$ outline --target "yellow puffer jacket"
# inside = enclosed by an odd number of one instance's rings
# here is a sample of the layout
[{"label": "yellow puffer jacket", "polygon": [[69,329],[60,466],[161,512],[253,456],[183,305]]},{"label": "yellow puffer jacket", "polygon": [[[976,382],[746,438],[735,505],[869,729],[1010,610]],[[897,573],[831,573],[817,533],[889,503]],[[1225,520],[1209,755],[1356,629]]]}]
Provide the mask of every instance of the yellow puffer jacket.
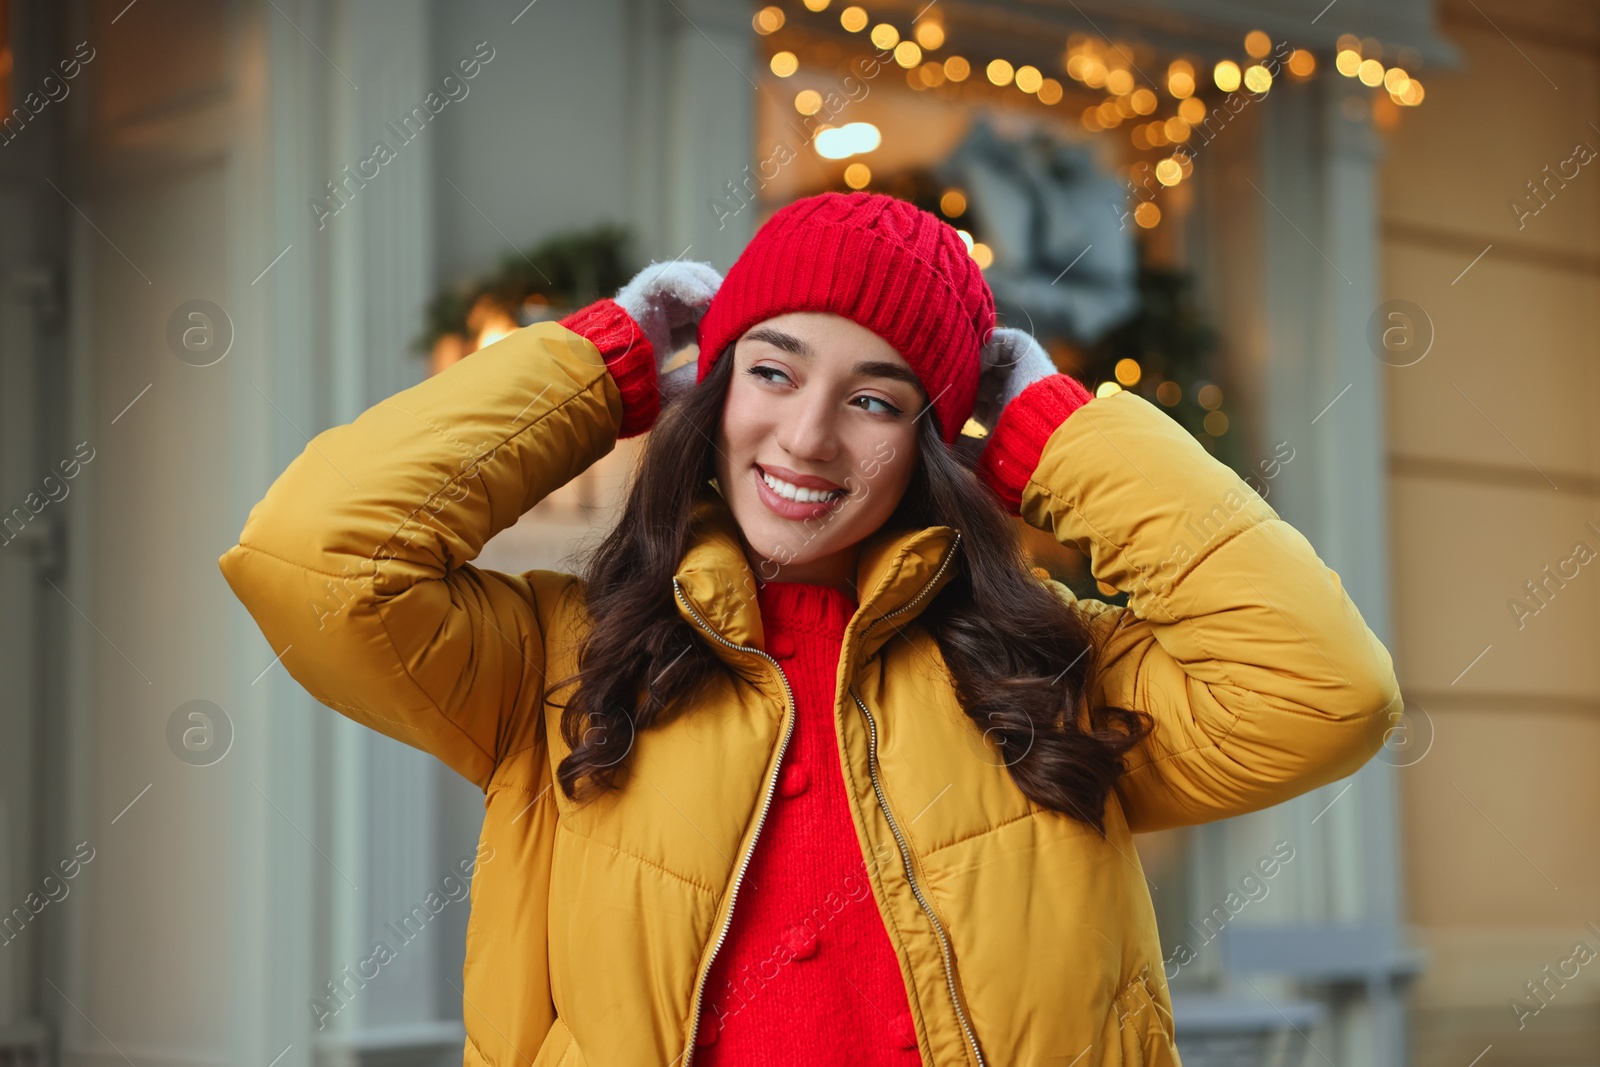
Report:
[{"label": "yellow puffer jacket", "polygon": [[[552,322],[527,327],[312,440],[259,501],[220,568],[292,676],[322,703],[388,736],[431,753],[486,791],[482,863],[473,878],[464,981],[465,1065],[637,1067],[691,1063],[703,984],[775,787],[775,770],[792,726],[789,687],[764,645],[751,572],[721,498],[698,505],[699,532],[673,580],[675,603],[729,667],[698,708],[634,739],[629,788],[577,807],[551,782],[566,748],[545,685],[572,672],[585,619],[580,578],[548,570],[506,575],[471,565],[485,541],[615,447],[622,397],[592,343]],[[1266,807],[1352,773],[1376,752],[1401,701],[1390,656],[1307,540],[1170,418],[1133,392],[1090,401],[1052,435],[1022,501],[1024,520],[1089,553],[1095,576],[1133,595],[1127,609],[1075,598],[1062,584],[1046,582],[1090,619],[1102,663],[1096,702],[1147,710],[1158,722],[1105,806],[1106,837],[1028,800],[958,703],[920,613],[954,572],[961,537],[949,527],[874,534],[860,555],[859,608],[843,640],[835,723],[852,820],[871,875],[871,890],[898,958],[926,1065],[1178,1065],[1156,923],[1132,833],[1214,820]]]}]

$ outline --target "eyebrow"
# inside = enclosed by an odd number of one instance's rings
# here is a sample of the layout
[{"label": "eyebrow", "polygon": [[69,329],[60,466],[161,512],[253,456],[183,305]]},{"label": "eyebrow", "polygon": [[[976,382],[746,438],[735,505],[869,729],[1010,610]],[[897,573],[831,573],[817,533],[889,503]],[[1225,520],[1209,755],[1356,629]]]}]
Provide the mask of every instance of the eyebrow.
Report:
[{"label": "eyebrow", "polygon": [[[923,392],[922,382],[913,370],[903,365],[883,360],[862,360],[853,367],[855,375],[886,378],[906,383],[916,389],[920,397]],[[745,334],[746,339],[764,342],[786,352],[808,360],[814,358],[815,352],[802,338],[772,327],[758,327]]]}]

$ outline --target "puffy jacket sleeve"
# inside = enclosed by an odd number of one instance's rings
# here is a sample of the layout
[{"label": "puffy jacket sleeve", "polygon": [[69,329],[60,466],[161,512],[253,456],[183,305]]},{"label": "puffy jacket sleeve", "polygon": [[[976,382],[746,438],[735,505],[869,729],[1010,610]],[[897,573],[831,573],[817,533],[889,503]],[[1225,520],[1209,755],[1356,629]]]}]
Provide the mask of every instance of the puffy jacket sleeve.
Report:
[{"label": "puffy jacket sleeve", "polygon": [[1099,663],[1094,702],[1147,711],[1155,720],[1155,732],[1131,752],[1116,791],[1133,833],[1212,821],[1268,807],[1353,773],[1377,752],[1402,702],[1390,655],[1359,614],[1336,573],[1320,559],[1307,539],[1170,417],[1136,393],[1124,391],[1090,401],[1054,430],[1021,497],[1023,519],[1088,554],[1095,577],[1130,595],[1126,608],[1091,600],[1078,601],[1096,635]]},{"label": "puffy jacket sleeve", "polygon": [[548,570],[510,576],[471,565],[486,541],[614,448],[623,412],[620,392],[593,343],[554,322],[522,329],[312,439],[251,510],[237,544],[219,558],[221,571],[291,675],[316,699],[359,723],[432,754],[485,791],[500,759],[544,741],[536,709],[543,700],[547,646],[562,598],[572,593],[576,578]]}]

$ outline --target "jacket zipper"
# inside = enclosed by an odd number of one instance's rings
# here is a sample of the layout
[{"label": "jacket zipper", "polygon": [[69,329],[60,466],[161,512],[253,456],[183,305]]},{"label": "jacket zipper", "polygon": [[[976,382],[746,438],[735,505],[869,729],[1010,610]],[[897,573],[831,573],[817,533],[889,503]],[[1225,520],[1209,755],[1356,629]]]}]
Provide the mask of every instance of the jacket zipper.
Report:
[{"label": "jacket zipper", "polygon": [[[737,650],[755,653],[771,661],[786,691],[791,718],[778,751],[777,764],[781,770],[781,762],[793,731],[795,715],[793,694],[786,677],[774,658],[762,650],[747,646],[739,646],[725,639],[707,624],[682,593],[678,580],[674,578],[675,595],[708,634],[723,645]],[[756,840],[764,824],[777,779],[774,773],[772,783],[768,786],[749,849],[741,862],[731,890],[727,918],[718,935],[705,971],[707,977],[730,928],[733,909],[745,871],[754,853]],[[692,1021],[686,1049],[682,1059],[683,1067],[689,1067],[696,1046],[704,980],[703,976],[696,984]]]},{"label": "jacket zipper", "polygon": [[[869,770],[878,802],[895,836],[913,893],[938,934],[950,993],[959,1020],[980,1067],[985,1063],[957,994],[946,935],[916,883],[905,843],[889,810],[876,769],[876,726],[872,715],[855,691],[852,683],[849,691],[868,719],[870,745]],[[779,749],[777,763],[779,767],[793,731],[795,714],[792,689],[775,659],[762,650],[728,641],[708,625],[683,594],[678,579],[674,578],[675,595],[696,621],[711,637],[727,647],[760,655],[772,663],[784,685],[790,713],[790,721]],[[731,926],[731,919],[738,892],[767,815],[777,779],[775,775],[765,794],[751,843],[741,863],[731,890],[727,919],[719,932],[705,971],[707,977]],[[879,622],[908,610],[917,604],[945,571],[960,544],[961,532],[956,530],[955,539],[936,573],[917,595],[905,605],[874,620],[863,632],[863,639]],[[683,1058],[683,1067],[689,1067],[696,1046],[704,983],[703,977],[697,981],[687,1045]]]},{"label": "jacket zipper", "polygon": [[[949,991],[959,1022],[980,1067],[985,1063],[957,991],[949,946],[945,932],[916,882],[908,849],[887,802],[877,770],[877,734],[874,716],[851,684],[850,694],[865,716],[869,727],[869,770],[876,798],[896,840],[911,890],[938,935]],[[863,639],[877,623],[909,609],[919,602],[947,567],[960,543],[960,531],[956,531],[956,538],[936,573],[919,594],[905,605],[874,620],[863,632]]]}]

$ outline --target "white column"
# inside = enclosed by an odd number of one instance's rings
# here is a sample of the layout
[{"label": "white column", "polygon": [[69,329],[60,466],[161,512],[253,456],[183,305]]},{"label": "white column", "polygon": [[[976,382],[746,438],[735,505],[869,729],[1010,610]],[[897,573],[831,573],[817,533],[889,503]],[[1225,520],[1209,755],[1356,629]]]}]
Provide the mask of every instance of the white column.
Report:
[{"label": "white column", "polygon": [[[429,8],[425,0],[353,0],[332,9],[327,26],[336,72],[323,74],[324,93],[335,101],[324,138],[329,149],[318,176],[339,186],[347,203],[318,230],[306,205],[298,205],[292,228],[304,234],[326,272],[327,363],[320,372],[328,387],[328,424],[348,423],[369,406],[420,379],[421,363],[410,349],[433,286],[432,175],[440,124],[455,119],[449,103],[420,130],[401,125],[432,91],[444,97],[428,48]],[[436,994],[442,927],[433,919],[405,921],[443,874],[437,846],[440,766],[431,757],[329,714],[334,756],[324,810],[343,874],[322,868],[332,907],[327,919],[332,936],[317,957],[316,982],[342,981],[383,942],[395,957],[340,1010],[319,1048],[326,1061],[359,1063],[378,1049],[456,1047],[461,1039],[460,1023]],[[379,140],[395,152],[371,180],[350,179]]]},{"label": "white column", "polygon": [[[237,379],[233,400],[243,414],[232,446],[244,466],[259,463],[271,478],[305,447],[305,435],[351,420],[372,404],[421,378],[421,362],[409,349],[432,289],[432,151],[448,106],[404,143],[393,128],[436,86],[427,46],[429,12],[425,0],[346,0],[330,5],[280,0],[251,5],[244,20],[256,77],[247,89],[235,172],[240,201],[229,204],[229,218],[239,220],[237,302],[257,309],[265,350],[237,352],[250,371]],[[261,962],[239,974],[231,1062],[264,1062],[292,1043],[287,1063],[359,1064],[376,1053],[460,1047],[461,1025],[436,993],[440,932],[436,919],[408,942],[391,931],[442,877],[436,834],[439,767],[430,757],[358,726],[310,699],[279,667],[236,697],[241,716],[262,723],[241,755],[252,777],[286,810],[280,816],[241,780],[241,828],[234,859],[239,889],[237,958]],[[349,978],[381,939],[395,955],[365,986]],[[358,181],[358,165],[381,139],[395,152],[373,178]],[[259,633],[240,637],[252,660],[262,658]],[[321,1029],[312,999],[334,1012]],[[313,199],[339,210],[319,221]],[[251,279],[282,251],[284,256],[257,282]],[[251,379],[271,397],[275,410],[250,388]],[[327,994],[330,980],[341,987],[342,1003]],[[258,497],[258,479],[243,479]],[[339,187],[343,207],[326,185]]]},{"label": "white column", "polygon": [[[229,176],[230,308],[243,343],[228,357],[237,364],[229,377],[231,512],[241,520],[267,485],[305,445],[306,437],[329,425],[324,251],[308,228],[306,199],[315,191],[322,171],[326,116],[319,101],[339,77],[300,35],[307,34],[327,49],[329,18],[310,4],[280,2],[281,12],[263,1],[240,7],[237,28],[243,78]],[[254,963],[238,972],[228,1013],[228,1060],[243,1063],[292,1048],[281,1063],[312,1064],[316,1027],[308,1002],[324,973],[329,944],[328,904],[336,867],[359,879],[361,873],[328,826],[327,811],[338,798],[330,789],[332,718],[277,665],[252,681],[274,656],[247,615],[232,613],[235,687],[227,696],[239,733],[234,753],[233,930],[229,956]]]},{"label": "white column", "polygon": [[[1383,365],[1367,345],[1367,322],[1380,301],[1377,175],[1379,142],[1370,124],[1370,90],[1342,78],[1324,76],[1306,85],[1281,84],[1257,107],[1260,125],[1259,166],[1231,187],[1259,234],[1258,350],[1247,363],[1259,405],[1264,456],[1280,441],[1292,445],[1296,456],[1271,483],[1270,503],[1305,535],[1339,576],[1368,624],[1387,645],[1390,639]],[[1271,894],[1237,919],[1239,924],[1402,923],[1395,755],[1386,749],[1354,775],[1269,810],[1203,828],[1201,842],[1208,864],[1197,875],[1196,909],[1215,906],[1276,840],[1289,841],[1296,857],[1271,885]],[[1355,998],[1332,1005],[1331,1027],[1312,1038],[1334,1062],[1397,1067],[1403,1062],[1403,1019],[1398,1001]],[[1289,986],[1253,979],[1269,997],[1289,995]],[[1232,991],[1259,999],[1247,984]]]},{"label": "white column", "polygon": [[[708,201],[727,198],[726,182],[742,183],[754,162],[755,44],[751,20],[754,8],[738,0],[651,0],[639,4],[634,39],[644,61],[639,73],[645,91],[638,94],[634,125],[641,153],[636,201],[647,256],[670,259],[689,247],[688,259],[709,261],[725,272],[746,244],[754,228],[753,212],[741,212],[720,229]],[[655,29],[654,41],[644,35]]]}]

